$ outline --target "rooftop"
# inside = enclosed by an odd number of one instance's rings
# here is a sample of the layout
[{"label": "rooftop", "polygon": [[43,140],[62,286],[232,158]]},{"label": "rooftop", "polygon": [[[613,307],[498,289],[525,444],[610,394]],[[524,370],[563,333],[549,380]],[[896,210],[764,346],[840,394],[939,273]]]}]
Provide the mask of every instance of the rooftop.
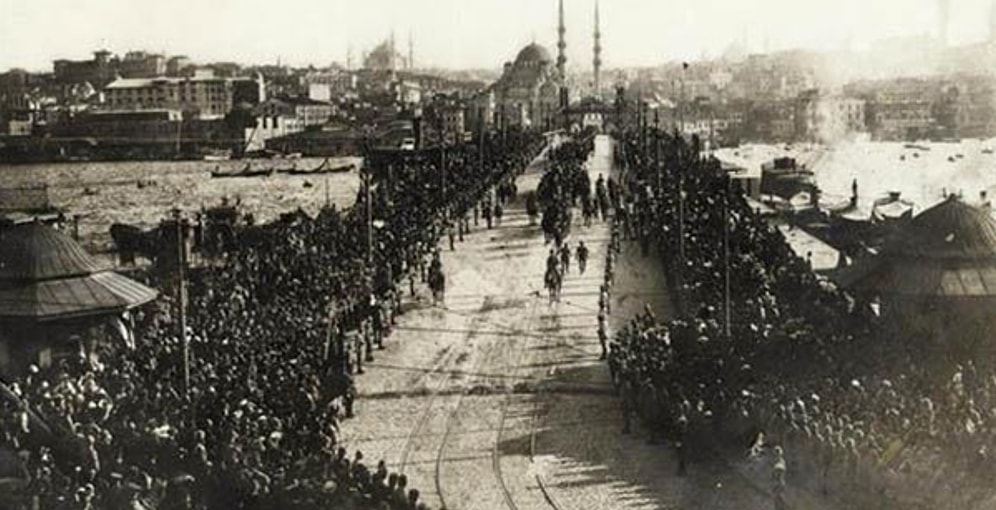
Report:
[{"label": "rooftop", "polygon": [[253,77],[238,77],[232,78],[212,76],[176,77],[168,77],[163,76],[151,78],[119,78],[107,85],[105,89],[120,89],[143,88],[159,84],[174,84],[188,82],[215,82],[236,81],[253,80]]}]

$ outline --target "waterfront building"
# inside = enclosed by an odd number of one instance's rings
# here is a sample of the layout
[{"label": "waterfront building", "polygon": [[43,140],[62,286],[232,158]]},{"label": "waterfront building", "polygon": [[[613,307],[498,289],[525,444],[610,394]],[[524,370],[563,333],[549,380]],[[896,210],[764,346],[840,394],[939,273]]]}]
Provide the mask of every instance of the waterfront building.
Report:
[{"label": "waterfront building", "polygon": [[265,99],[261,77],[232,79],[209,76],[196,76],[191,78],[179,78],[165,77],[132,79],[120,78],[109,84],[104,90],[106,108],[110,110],[130,110],[134,111],[171,109],[183,111],[187,115],[203,119],[222,118],[230,112],[237,99],[251,104]]}]

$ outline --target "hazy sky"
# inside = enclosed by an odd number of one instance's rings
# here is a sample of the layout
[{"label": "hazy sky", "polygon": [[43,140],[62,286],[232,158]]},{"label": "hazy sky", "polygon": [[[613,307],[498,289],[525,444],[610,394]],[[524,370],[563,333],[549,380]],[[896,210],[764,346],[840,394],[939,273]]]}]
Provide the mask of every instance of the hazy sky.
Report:
[{"label": "hazy sky", "polygon": [[[518,48],[534,40],[555,51],[557,13],[555,0],[47,0],[0,0],[0,68],[21,67],[36,71],[51,69],[52,58],[84,59],[99,46],[120,54],[132,48],[190,56],[196,61],[283,62],[295,65],[345,62],[348,47],[353,46],[354,62],[394,29],[399,48],[406,50],[409,30],[414,36],[417,65],[457,68],[499,67],[502,61],[513,58]],[[734,41],[746,40],[751,51],[797,47],[824,49],[865,47],[870,41],[896,36],[937,32],[938,0],[601,0],[604,59],[606,67],[656,64],[666,60],[716,55]],[[594,0],[565,0],[570,66],[586,69],[590,67]],[[979,41],[988,36],[991,0],[951,0],[950,35],[952,43]]]}]

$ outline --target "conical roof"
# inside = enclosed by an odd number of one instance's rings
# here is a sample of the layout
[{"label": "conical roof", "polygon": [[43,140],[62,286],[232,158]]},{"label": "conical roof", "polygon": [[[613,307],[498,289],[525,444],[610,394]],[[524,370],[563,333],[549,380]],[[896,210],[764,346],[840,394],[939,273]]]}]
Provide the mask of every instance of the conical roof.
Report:
[{"label": "conical roof", "polygon": [[39,222],[32,222],[19,225],[4,232],[0,240],[0,280],[22,280],[35,281],[76,276],[83,276],[101,271],[100,267],[88,253],[73,239]]},{"label": "conical roof", "polygon": [[890,247],[892,251],[903,253],[910,257],[937,259],[980,259],[988,261],[996,260],[996,221],[989,210],[970,205],[952,196],[943,202],[917,216],[903,232],[901,237]]},{"label": "conical roof", "polygon": [[968,205],[955,197],[951,197],[919,215],[908,224],[899,229],[877,258],[858,266],[846,283],[849,287],[876,291],[883,294],[960,297],[996,296],[996,221],[988,210]]},{"label": "conical roof", "polygon": [[4,231],[0,240],[0,318],[44,321],[114,314],[154,300],[158,296],[156,291],[142,284],[103,268],[72,238],[46,225],[36,222],[18,225]]}]

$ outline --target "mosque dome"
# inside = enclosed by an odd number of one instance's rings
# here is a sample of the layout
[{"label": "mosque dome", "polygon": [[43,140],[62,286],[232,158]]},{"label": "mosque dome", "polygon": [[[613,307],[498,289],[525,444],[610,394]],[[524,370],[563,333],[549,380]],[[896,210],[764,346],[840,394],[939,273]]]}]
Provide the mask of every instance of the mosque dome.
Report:
[{"label": "mosque dome", "polygon": [[532,43],[523,48],[516,57],[515,64],[516,67],[537,67],[544,63],[548,64],[552,63],[552,59],[548,50],[542,46],[535,43]]}]

